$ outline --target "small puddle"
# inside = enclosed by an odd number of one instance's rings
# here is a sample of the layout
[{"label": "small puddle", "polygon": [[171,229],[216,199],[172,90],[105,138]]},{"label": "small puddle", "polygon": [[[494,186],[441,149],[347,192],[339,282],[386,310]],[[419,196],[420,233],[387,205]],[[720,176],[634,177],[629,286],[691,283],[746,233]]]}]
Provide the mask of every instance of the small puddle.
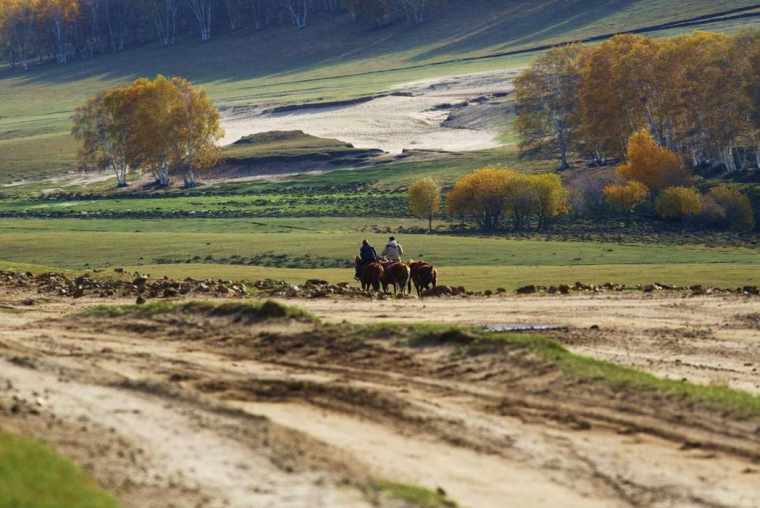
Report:
[{"label": "small puddle", "polygon": [[567,327],[559,325],[535,324],[517,324],[513,323],[511,324],[487,324],[482,326],[486,331],[493,332],[511,332],[534,331],[544,331],[559,330]]}]

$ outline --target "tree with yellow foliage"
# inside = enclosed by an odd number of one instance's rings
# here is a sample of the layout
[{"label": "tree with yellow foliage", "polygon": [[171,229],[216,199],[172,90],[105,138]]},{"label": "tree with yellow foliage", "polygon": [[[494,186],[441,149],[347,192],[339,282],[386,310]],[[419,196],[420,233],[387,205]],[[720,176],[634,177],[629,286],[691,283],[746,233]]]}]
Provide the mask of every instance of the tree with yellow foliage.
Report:
[{"label": "tree with yellow foliage", "polygon": [[126,187],[129,168],[128,151],[130,127],[128,123],[128,105],[124,101],[124,87],[118,87],[102,93],[91,99],[84,105],[76,109],[72,119],[73,123],[72,134],[80,143],[78,155],[81,169],[111,170],[115,174],[118,187]]},{"label": "tree with yellow foliage", "polygon": [[440,210],[440,188],[433,178],[428,177],[415,182],[409,189],[409,195],[408,197],[410,210],[413,215],[419,218],[423,218],[428,220],[429,231],[432,232],[432,222],[434,215]]},{"label": "tree with yellow foliage", "polygon": [[647,129],[642,129],[634,134],[628,142],[627,155],[627,163],[618,167],[618,173],[625,181],[636,181],[642,183],[651,191],[655,193],[669,187],[687,184],[690,180],[690,175],[678,154],[658,145]]},{"label": "tree with yellow foliage", "polygon": [[223,135],[218,112],[203,91],[196,88],[187,80],[180,78],[169,79],[160,75],[153,79],[141,78],[126,86],[116,87],[93,99],[75,113],[73,134],[81,141],[80,160],[83,166],[110,167],[116,172],[119,185],[125,185],[128,168],[146,170],[153,174],[159,186],[169,186],[172,173],[181,173],[187,187],[196,185],[196,172],[208,168],[217,162],[219,153],[216,143]]},{"label": "tree with yellow foliage", "polygon": [[656,81],[653,71],[654,56],[656,49],[653,42],[645,37],[633,35],[621,35],[612,38],[597,47],[586,47],[579,59],[580,84],[579,89],[579,115],[584,142],[596,160],[602,161],[609,157],[623,156],[629,136],[647,123],[647,112],[650,108],[653,85]]},{"label": "tree with yellow foliage", "polygon": [[182,171],[185,187],[192,187],[196,185],[196,173],[207,169],[217,164],[220,157],[220,150],[215,143],[224,135],[220,123],[220,116],[218,110],[208,98],[205,90],[194,87],[187,79],[174,77],[171,81],[176,90],[176,94],[171,121],[174,131],[172,138],[173,150],[173,164],[176,169]]},{"label": "tree with yellow foliage", "polygon": [[454,187],[447,195],[447,206],[450,214],[454,216],[461,216],[475,220],[483,231],[492,232],[497,229],[504,215],[509,197],[508,188],[511,179],[519,173],[510,169],[494,167],[486,167],[464,176],[457,181]]},{"label": "tree with yellow foliage", "polygon": [[702,200],[700,194],[696,189],[687,187],[669,187],[661,192],[655,203],[656,214],[661,218],[668,220],[678,220],[682,221],[698,214],[702,209]]},{"label": "tree with yellow foliage", "polygon": [[546,173],[544,174],[530,175],[529,178],[533,188],[532,191],[536,197],[536,203],[535,212],[539,229],[546,227],[551,220],[569,212],[569,193],[564,186],[560,177],[555,174]]},{"label": "tree with yellow foliage", "polygon": [[22,0],[0,0],[0,50],[5,46],[9,64],[12,68],[21,65],[24,69],[28,68],[28,60],[31,55],[35,39],[34,29],[35,25],[35,2]]},{"label": "tree with yellow foliage", "polygon": [[606,203],[615,210],[628,216],[633,212],[636,207],[648,199],[650,192],[648,188],[642,183],[634,180],[621,185],[610,185],[604,188],[604,198]]},{"label": "tree with yellow foliage", "polygon": [[73,47],[68,40],[69,33],[69,24],[74,21],[79,14],[80,10],[80,4],[78,0],[34,0],[35,10],[37,11],[39,19],[48,25],[54,41],[56,58],[57,63],[67,63],[74,52]]},{"label": "tree with yellow foliage", "polygon": [[504,216],[509,216],[515,229],[519,230],[524,228],[534,219],[539,229],[545,227],[550,220],[569,212],[568,193],[557,174],[525,175],[514,170],[505,168],[484,168],[459,179],[454,188],[447,196],[447,202],[450,214],[469,217],[477,221],[481,228],[486,231],[493,231],[497,229]]}]

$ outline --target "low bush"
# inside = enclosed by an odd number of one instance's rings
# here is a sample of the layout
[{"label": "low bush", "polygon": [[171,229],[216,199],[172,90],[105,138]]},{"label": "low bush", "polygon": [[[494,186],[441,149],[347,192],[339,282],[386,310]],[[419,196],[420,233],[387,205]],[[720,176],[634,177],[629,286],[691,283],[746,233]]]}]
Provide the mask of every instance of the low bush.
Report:
[{"label": "low bush", "polygon": [[702,209],[702,197],[696,189],[688,187],[670,187],[661,192],[656,201],[655,206],[658,217],[667,220],[681,221],[696,216]]}]

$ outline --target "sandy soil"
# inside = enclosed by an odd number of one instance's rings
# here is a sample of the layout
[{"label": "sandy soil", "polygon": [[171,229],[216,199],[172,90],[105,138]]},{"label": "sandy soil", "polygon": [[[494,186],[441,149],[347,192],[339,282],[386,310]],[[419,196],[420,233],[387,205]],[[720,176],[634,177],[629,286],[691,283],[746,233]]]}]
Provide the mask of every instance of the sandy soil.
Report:
[{"label": "sandy soil", "polygon": [[[647,407],[652,401],[622,400],[577,386],[561,385],[516,358],[489,355],[463,359],[447,348],[400,349],[387,340],[363,343],[313,332],[310,324],[244,326],[206,319],[156,321],[133,319],[105,320],[70,316],[99,300],[35,299],[35,305],[24,305],[29,293],[5,293],[0,298],[0,426],[45,438],[88,467],[104,485],[118,493],[128,507],[159,506],[170,495],[176,507],[214,506],[331,507],[405,506],[367,491],[368,478],[381,478],[443,489],[463,507],[503,507],[506,498],[515,506],[760,506],[759,469],[752,459],[760,459],[760,421],[732,422],[712,413],[689,417],[690,408]],[[570,327],[559,335],[574,348],[647,368],[646,358],[682,358],[682,364],[664,360],[648,367],[675,376],[698,376],[698,367],[681,365],[694,354],[706,365],[729,370],[739,384],[752,378],[738,364],[760,361],[757,336],[750,317],[760,310],[760,301],[738,299],[598,298],[575,297],[388,302],[297,302],[332,321],[433,321],[479,323],[556,323]],[[691,330],[712,329],[712,334],[688,334]],[[20,411],[6,410],[19,403]]]},{"label": "sandy soil", "polygon": [[[501,72],[454,76],[404,84],[389,91],[395,94],[354,105],[326,107],[315,109],[309,107],[281,113],[268,113],[258,110],[225,114],[222,121],[226,134],[221,144],[232,143],[249,134],[277,130],[300,130],[316,136],[339,139],[360,148],[379,148],[390,153],[399,153],[404,149],[426,149],[452,151],[470,151],[497,147],[498,125],[503,122],[509,108],[502,96],[512,91],[515,72]],[[478,122],[450,122],[450,114],[465,115],[468,108],[477,109]]]},{"label": "sandy soil", "polygon": [[554,335],[571,349],[583,354],[646,370],[661,376],[707,384],[726,384],[739,389],[760,393],[760,299],[733,296],[721,297],[644,296],[640,294],[555,297],[507,297],[482,300],[466,299],[354,302],[319,300],[304,301],[302,305],[328,321],[374,322],[383,321],[461,323],[480,325],[497,324],[553,325],[568,329]]}]

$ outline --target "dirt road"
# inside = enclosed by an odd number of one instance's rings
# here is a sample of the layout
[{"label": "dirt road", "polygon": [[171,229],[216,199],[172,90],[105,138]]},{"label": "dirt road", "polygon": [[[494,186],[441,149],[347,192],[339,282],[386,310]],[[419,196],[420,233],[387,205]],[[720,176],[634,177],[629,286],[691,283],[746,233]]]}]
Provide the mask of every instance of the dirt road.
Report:
[{"label": "dirt road", "polygon": [[[648,400],[629,399],[559,380],[551,369],[509,352],[463,356],[447,345],[409,349],[394,335],[358,339],[350,334],[350,327],[296,322],[248,325],[206,316],[145,318],[91,318],[78,313],[100,300],[45,299],[18,292],[0,297],[0,426],[46,438],[85,465],[129,507],[166,506],[167,495],[177,507],[413,506],[369,487],[378,479],[442,489],[463,507],[534,506],[760,506],[760,465],[760,421],[727,421],[722,416]],[[625,340],[618,353],[633,363],[646,351],[656,357],[654,328],[681,333],[675,341],[684,352],[708,340],[704,360],[725,362],[732,353],[758,355],[756,337],[739,331],[759,305],[753,301],[705,300],[579,299],[520,298],[482,301],[446,300],[431,302],[298,302],[333,321],[428,320],[477,323],[542,322],[571,326],[563,336],[575,347],[612,357],[617,340]],[[692,324],[713,329],[713,337],[683,335]],[[722,338],[730,341],[725,354],[707,357]],[[649,336],[649,342],[630,355],[628,344]]]}]

